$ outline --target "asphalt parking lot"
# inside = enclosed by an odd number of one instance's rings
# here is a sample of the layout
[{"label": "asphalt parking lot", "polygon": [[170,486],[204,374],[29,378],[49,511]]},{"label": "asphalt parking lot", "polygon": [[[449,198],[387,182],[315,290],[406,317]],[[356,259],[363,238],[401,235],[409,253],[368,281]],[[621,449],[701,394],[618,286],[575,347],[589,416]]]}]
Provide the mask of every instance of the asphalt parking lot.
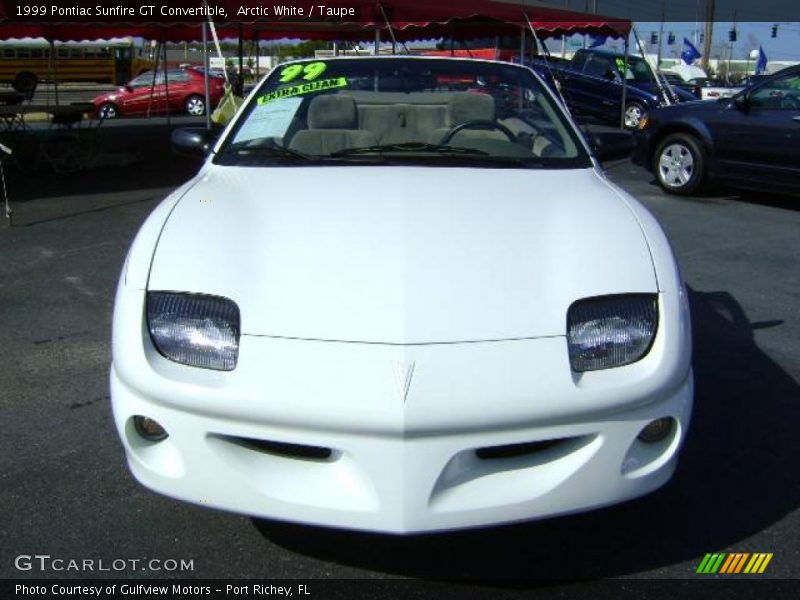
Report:
[{"label": "asphalt parking lot", "polygon": [[15,227],[0,226],[0,408],[3,419],[0,447],[0,577],[103,577],[110,573],[18,571],[15,557],[39,553],[67,559],[180,559],[193,561],[193,570],[181,572],[131,570],[109,574],[127,577],[342,578],[513,579],[539,583],[589,578],[692,578],[705,552],[774,552],[766,577],[800,578],[800,438],[795,431],[800,413],[800,201],[752,194],[743,197],[716,192],[690,200],[664,196],[644,171],[624,161],[610,167],[610,177],[641,200],[655,214],[671,236],[691,292],[695,350],[696,406],[691,430],[677,475],[665,489],[643,499],[585,514],[501,528],[405,538],[325,530],[249,519],[180,503],[144,490],[130,476],[112,422],[108,394],[109,338],[114,289],[129,244],[139,225],[164,195],[192,174],[193,164],[172,158],[163,147],[136,146],[144,156],[138,165],[39,178],[11,173],[9,190],[15,203]]}]

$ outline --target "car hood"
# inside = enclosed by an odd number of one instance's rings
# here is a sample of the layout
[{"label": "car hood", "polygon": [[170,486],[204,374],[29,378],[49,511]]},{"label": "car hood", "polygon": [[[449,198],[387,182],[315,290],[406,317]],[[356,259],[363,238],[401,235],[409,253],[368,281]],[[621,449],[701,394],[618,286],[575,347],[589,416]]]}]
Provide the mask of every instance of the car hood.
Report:
[{"label": "car hood", "polygon": [[164,225],[153,259],[148,288],[218,295],[233,299],[240,306],[242,334],[311,339],[405,344],[494,340],[565,335],[567,306],[581,297],[658,290],[647,243],[634,215],[620,195],[592,169],[548,170],[359,166],[256,168],[210,166],[178,203]]},{"label": "car hood", "polygon": [[[681,102],[692,102],[698,100],[694,94],[677,84],[672,84],[672,89]],[[634,85],[646,91],[654,96],[658,100],[661,98],[661,92],[659,87],[654,83],[641,83],[641,82]]]},{"label": "car hood", "polygon": [[674,118],[682,116],[702,118],[706,116],[710,116],[718,113],[722,110],[726,110],[730,101],[730,97],[722,100],[699,100],[663,106],[651,112],[651,118],[659,119],[670,118]]}]

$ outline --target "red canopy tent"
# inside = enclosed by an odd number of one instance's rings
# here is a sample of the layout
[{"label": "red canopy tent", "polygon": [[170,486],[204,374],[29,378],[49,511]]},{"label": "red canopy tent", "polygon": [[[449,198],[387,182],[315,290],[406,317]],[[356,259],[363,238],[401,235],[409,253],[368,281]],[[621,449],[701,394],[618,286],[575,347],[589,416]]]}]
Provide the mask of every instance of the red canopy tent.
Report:
[{"label": "red canopy tent", "polygon": [[[626,37],[631,28],[631,21],[556,9],[486,0],[442,0],[434,4],[426,0],[327,0],[325,6],[338,13],[334,15],[319,15],[319,2],[312,0],[296,0],[290,5],[304,12],[281,17],[271,14],[258,14],[264,3],[257,0],[218,0],[214,5],[215,13],[212,17],[222,37],[238,37],[242,32],[250,38],[257,31],[260,39],[299,38],[323,40],[362,41],[374,39],[376,29],[382,32],[383,38],[401,41],[457,36],[461,39],[517,33],[531,25],[541,37],[573,33],[590,33],[615,37]],[[190,41],[201,39],[201,24],[208,17],[201,12],[166,15],[141,15],[139,3],[121,1],[118,5],[130,11],[117,16],[95,16],[96,4],[87,0],[79,0],[70,5],[92,10],[88,16],[74,16],[14,17],[11,0],[3,0],[0,4],[0,38],[40,37],[60,41],[108,38],[131,35],[166,41]],[[241,6],[248,14],[238,15]]]},{"label": "red canopy tent", "polygon": [[[11,0],[0,0],[0,39],[32,37],[43,37],[52,42],[104,39],[123,36],[135,36],[166,42],[206,40],[205,20],[213,19],[219,37],[260,40],[291,38],[337,41],[406,41],[444,37],[457,40],[506,35],[520,35],[523,49],[525,36],[530,29],[537,38],[576,33],[589,33],[602,36],[627,38],[633,24],[628,20],[543,7],[485,0],[392,0],[295,0],[288,4],[295,9],[293,15],[274,15],[275,5],[265,7],[262,0],[216,0],[212,8],[206,3],[199,7],[156,7],[161,11],[167,9],[171,14],[142,14],[143,6],[134,0],[118,0],[119,4],[111,8],[112,14],[94,14],[101,8],[92,0],[73,0],[68,7],[55,15],[15,17],[16,3]],[[332,12],[320,15],[320,1]],[[74,10],[85,11],[76,15]]]}]

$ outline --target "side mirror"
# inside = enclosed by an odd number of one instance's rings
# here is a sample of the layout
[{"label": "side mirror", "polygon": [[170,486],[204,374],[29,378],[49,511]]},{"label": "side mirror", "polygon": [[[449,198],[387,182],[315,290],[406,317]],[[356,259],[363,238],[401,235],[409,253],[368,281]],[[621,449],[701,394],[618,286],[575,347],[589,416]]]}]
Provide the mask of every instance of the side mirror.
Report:
[{"label": "side mirror", "polygon": [[204,157],[209,153],[216,138],[214,133],[204,128],[181,128],[173,131],[171,137],[172,146],[174,151],[179,154],[197,158]]},{"label": "side mirror", "polygon": [[603,162],[608,162],[630,158],[635,149],[635,142],[633,132],[629,131],[607,131],[593,134],[590,140],[590,144],[598,161]]},{"label": "side mirror", "polygon": [[128,92],[133,92],[134,88],[129,84],[125,84],[124,87],[124,89]]}]

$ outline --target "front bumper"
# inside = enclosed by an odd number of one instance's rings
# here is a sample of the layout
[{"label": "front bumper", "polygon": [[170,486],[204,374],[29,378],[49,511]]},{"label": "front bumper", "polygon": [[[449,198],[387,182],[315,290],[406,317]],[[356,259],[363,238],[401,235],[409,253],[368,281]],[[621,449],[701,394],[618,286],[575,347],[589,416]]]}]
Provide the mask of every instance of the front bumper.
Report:
[{"label": "front bumper", "polygon": [[[662,296],[662,325],[647,358],[627,367],[577,376],[569,370],[564,337],[497,342],[408,346],[305,341],[242,336],[238,369],[228,373],[199,370],[171,363],[154,351],[139,318],[115,319],[111,392],[115,420],[133,475],[150,489],[190,502],[246,514],[319,525],[397,533],[421,532],[498,524],[586,510],[645,494],[664,484],[672,474],[690,420],[693,386],[689,358],[688,323],[672,323],[676,310],[663,307],[671,301]],[[676,423],[670,435],[653,445],[637,441],[637,435],[653,419],[672,416]],[[143,439],[132,424],[135,414],[154,418],[168,430],[169,438],[154,444]],[[127,302],[140,307],[144,292],[128,291],[118,295],[118,317]]]},{"label": "front bumper", "polygon": [[[112,379],[116,423],[124,443],[131,471],[140,482],[156,491],[185,501],[245,514],[318,525],[396,533],[408,533],[481,526],[553,516],[612,504],[656,490],[669,479],[675,468],[678,449],[688,425],[692,401],[692,377],[674,393],[652,405],[599,420],[563,425],[405,437],[400,435],[371,436],[246,423],[168,409],[138,397],[113,374]],[[327,448],[333,451],[328,459],[294,457],[246,446],[240,440],[265,440]],[[479,459],[475,449],[553,439],[565,441],[527,455]],[[674,416],[678,427],[663,441],[649,446],[635,439],[641,429],[655,417]],[[165,426],[171,437],[154,445],[137,436],[130,417],[137,414],[152,416]]]}]

